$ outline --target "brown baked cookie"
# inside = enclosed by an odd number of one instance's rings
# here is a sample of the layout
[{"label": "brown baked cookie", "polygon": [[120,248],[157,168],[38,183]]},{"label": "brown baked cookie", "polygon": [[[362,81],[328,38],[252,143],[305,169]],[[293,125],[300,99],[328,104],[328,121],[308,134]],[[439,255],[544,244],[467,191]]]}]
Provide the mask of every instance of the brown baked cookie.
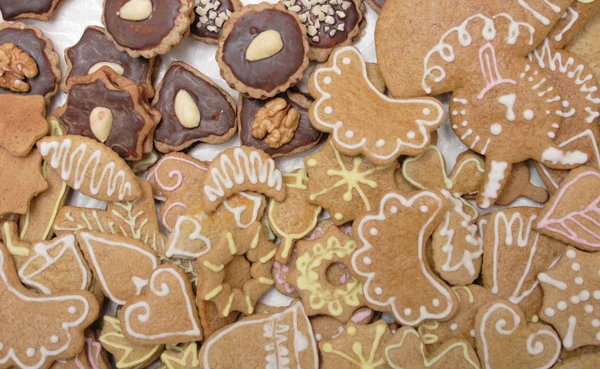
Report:
[{"label": "brown baked cookie", "polygon": [[7,215],[12,213],[19,214],[25,214],[29,207],[30,200],[35,196],[47,189],[47,183],[41,173],[41,167],[42,157],[37,150],[32,150],[26,157],[17,157],[12,155],[7,151],[0,147],[0,163],[2,163],[2,169],[3,177],[0,183],[0,216]]},{"label": "brown baked cookie", "polygon": [[160,113],[148,104],[144,88],[121,76],[111,68],[106,66],[90,75],[72,78],[70,90],[64,105],[56,109],[54,113],[67,127],[69,134],[85,136],[103,143],[126,160],[140,160],[144,153],[151,152],[152,148],[148,148],[146,144],[147,139],[160,119]]},{"label": "brown baked cookie", "polygon": [[573,53],[579,56],[586,61],[593,70],[596,76],[600,78],[600,50],[596,47],[597,41],[600,36],[600,11],[596,15],[591,18],[574,38],[565,46],[565,50]]},{"label": "brown baked cookie", "polygon": [[123,50],[133,57],[141,56],[148,58],[167,53],[190,33],[190,25],[193,19],[194,0],[169,0],[160,2],[160,7],[154,5],[151,0],[104,0],[102,18],[102,22],[106,28],[107,36],[114,41],[118,49]]},{"label": "brown baked cookie", "polygon": [[48,124],[45,118],[46,112],[45,101],[43,97],[38,95],[29,96],[13,94],[8,94],[0,98],[0,146],[16,156],[26,156],[32,149],[36,141],[45,136],[48,132]]},{"label": "brown baked cookie", "polygon": [[266,100],[247,98],[240,95],[238,102],[238,134],[243,145],[256,147],[264,151],[273,157],[286,156],[302,152],[316,145],[323,134],[313,127],[308,116],[308,110],[312,101],[310,95],[293,90],[289,90]]},{"label": "brown baked cookie", "polygon": [[268,98],[286,90],[299,82],[308,66],[308,43],[304,35],[306,31],[305,27],[292,12],[287,10],[284,5],[272,5],[268,3],[245,6],[241,11],[233,14],[229,22],[225,23],[217,52],[217,61],[221,70],[221,75],[231,87],[237,90],[245,96],[261,99]]},{"label": "brown baked cookie", "polygon": [[217,44],[219,39],[222,34],[222,29],[224,25],[229,19],[233,13],[239,11],[243,6],[239,0],[195,0],[194,13],[195,17],[191,25],[191,37],[210,44]]},{"label": "brown baked cookie", "polygon": [[349,45],[360,37],[366,22],[364,15],[366,8],[362,2],[358,0],[313,1],[291,0],[284,0],[283,3],[289,10],[297,14],[298,18],[306,27],[306,31],[308,42],[310,48],[308,56],[310,60],[322,62],[326,61],[334,47]]},{"label": "brown baked cookie", "polygon": [[57,6],[61,0],[32,0],[26,1],[4,0],[0,0],[0,11],[4,20],[9,21],[23,19],[37,19],[41,21],[48,21],[52,16]]},{"label": "brown baked cookie", "polygon": [[17,92],[21,94],[44,96],[47,105],[51,104],[50,100],[57,92],[62,73],[59,64],[59,56],[54,50],[52,41],[44,36],[40,29],[33,27],[29,27],[22,23],[12,23],[2,22],[0,26],[0,55],[2,55],[2,69],[7,71],[0,78],[0,94],[4,94]]},{"label": "brown baked cookie", "polygon": [[510,204],[521,197],[525,197],[539,203],[545,203],[549,197],[548,191],[544,188],[533,185],[530,181],[530,173],[528,165],[524,162],[520,163],[514,164],[509,178],[502,192],[495,203],[498,205],[505,206]]},{"label": "brown baked cookie", "polygon": [[200,141],[212,144],[223,143],[234,135],[236,128],[236,107],[235,102],[228,93],[221,89],[210,79],[189,65],[182,62],[174,62],[169,67],[158,87],[156,95],[152,103],[153,107],[161,113],[162,118],[154,134],[154,140],[157,150],[163,153],[183,150]]},{"label": "brown baked cookie", "polygon": [[596,15],[600,9],[600,3],[593,0],[579,0],[573,2],[566,10],[561,18],[556,23],[551,31],[548,35],[548,39],[552,48],[561,49],[566,45],[570,43],[573,38],[577,36],[588,21]]},{"label": "brown baked cookie", "polygon": [[552,369],[583,369],[600,367],[600,353],[597,352],[593,353],[588,353],[578,356],[577,356],[564,360],[552,367]]},{"label": "brown baked cookie", "polygon": [[157,65],[157,59],[134,58],[125,52],[117,49],[112,41],[108,39],[104,28],[95,26],[89,26],[85,30],[78,42],[72,46],[65,49],[64,56],[67,67],[66,77],[61,85],[61,89],[66,93],[73,84],[71,78],[76,77],[83,76],[91,74],[103,66],[108,66],[118,74],[140,85],[145,87],[148,98],[154,97],[154,89],[152,83],[152,75],[154,70]]}]

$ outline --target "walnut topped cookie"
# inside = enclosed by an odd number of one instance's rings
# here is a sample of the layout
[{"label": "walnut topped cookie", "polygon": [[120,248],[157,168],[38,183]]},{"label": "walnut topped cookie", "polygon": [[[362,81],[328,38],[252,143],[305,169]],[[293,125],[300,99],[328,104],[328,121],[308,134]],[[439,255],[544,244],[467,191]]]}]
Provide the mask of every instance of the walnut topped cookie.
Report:
[{"label": "walnut topped cookie", "polygon": [[161,114],[162,118],[154,134],[154,139],[157,150],[164,153],[183,150],[198,141],[214,144],[226,142],[236,132],[236,104],[229,94],[220,88],[210,79],[189,65],[182,62],[174,62],[169,67],[158,88],[153,105]]},{"label": "walnut topped cookie", "polygon": [[150,0],[104,0],[102,19],[108,35],[115,43],[118,49],[123,50],[133,57],[142,56],[148,58],[167,53],[190,33],[190,25],[193,18],[194,0],[168,0],[159,2]]},{"label": "walnut topped cookie", "polygon": [[243,7],[239,0],[195,0],[194,14],[195,18],[191,26],[191,37],[210,44],[217,44],[219,39],[222,34],[222,29],[226,21],[228,21],[232,14]]},{"label": "walnut topped cookie", "polygon": [[308,65],[308,60],[307,56],[309,47],[304,35],[306,31],[304,25],[298,21],[296,16],[282,5],[274,5],[266,3],[246,6],[241,11],[233,14],[229,21],[225,24],[217,53],[217,61],[221,69],[221,74],[231,87],[237,90],[245,96],[260,99],[266,99],[286,90],[300,81]]},{"label": "walnut topped cookie", "polygon": [[359,0],[286,0],[282,2],[289,10],[297,14],[299,19],[306,27],[307,33],[307,37],[310,48],[308,56],[310,60],[315,60],[321,62],[326,61],[330,54],[335,47],[348,45],[358,38],[365,25],[364,13],[366,9],[365,5]]},{"label": "walnut topped cookie", "polygon": [[58,89],[58,84],[61,78],[61,71],[59,65],[59,56],[55,51],[51,40],[45,37],[39,28],[29,27],[22,23],[0,23],[0,69],[3,73],[0,77],[0,94],[15,93],[44,96],[48,105],[51,97],[55,95]]},{"label": "walnut topped cookie", "polygon": [[48,21],[53,14],[57,5],[62,0],[30,0],[26,1],[4,0],[0,0],[0,10],[4,20],[35,19],[43,21]]},{"label": "walnut topped cookie", "polygon": [[146,91],[149,98],[154,97],[154,91],[151,79],[153,71],[155,67],[156,58],[149,59],[141,58],[134,58],[125,52],[117,49],[112,41],[109,40],[103,27],[91,26],[86,28],[83,34],[77,43],[66,49],[64,55],[67,69],[65,81],[61,84],[61,89],[67,93],[72,84],[72,77],[84,76],[92,73],[104,66],[110,67],[118,74],[146,88]]}]

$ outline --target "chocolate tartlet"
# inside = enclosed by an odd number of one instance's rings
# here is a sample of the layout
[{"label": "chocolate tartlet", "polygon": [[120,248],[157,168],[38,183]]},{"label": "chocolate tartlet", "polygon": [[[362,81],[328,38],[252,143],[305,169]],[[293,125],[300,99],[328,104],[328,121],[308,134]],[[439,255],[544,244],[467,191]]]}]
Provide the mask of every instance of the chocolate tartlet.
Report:
[{"label": "chocolate tartlet", "polygon": [[243,7],[239,0],[195,0],[195,4],[194,13],[195,17],[191,27],[191,37],[210,44],[217,44],[222,34],[222,29],[224,25],[229,19],[233,13],[240,10]]}]

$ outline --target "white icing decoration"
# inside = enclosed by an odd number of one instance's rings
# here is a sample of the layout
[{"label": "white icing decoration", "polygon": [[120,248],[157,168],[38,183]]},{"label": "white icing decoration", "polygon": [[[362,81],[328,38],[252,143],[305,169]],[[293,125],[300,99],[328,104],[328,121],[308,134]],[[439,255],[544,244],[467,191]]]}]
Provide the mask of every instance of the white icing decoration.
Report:
[{"label": "white icing decoration", "polygon": [[490,128],[490,132],[494,135],[499,135],[502,131],[502,126],[498,123],[494,123],[496,124],[492,124]]},{"label": "white icing decoration", "polygon": [[258,213],[263,199],[262,195],[255,195],[244,192],[241,192],[238,194],[252,201],[252,215],[250,220],[247,224],[242,221],[242,216],[247,207],[246,205],[242,205],[237,207],[234,207],[229,204],[229,200],[225,200],[223,203],[227,210],[233,214],[237,225],[240,228],[245,229],[258,220]]},{"label": "white icing decoration", "polygon": [[[491,167],[488,176],[488,182],[484,186],[484,191],[481,193],[483,197],[481,208],[488,208],[490,205],[490,200],[498,198],[498,192],[501,187],[500,183],[504,180],[505,176],[505,172],[508,167],[508,163],[491,160]],[[483,150],[481,154],[484,154]]]},{"label": "white icing decoration", "polygon": [[[168,257],[174,257],[195,259],[207,253],[212,247],[211,240],[202,234],[202,226],[198,220],[191,216],[183,215],[178,217],[172,235],[173,235],[171,241],[168,246],[165,255]],[[198,250],[185,250],[178,248],[178,247],[181,242],[181,229],[184,223],[192,223],[194,227],[194,231],[189,234],[188,239],[191,241],[201,241],[201,242],[197,242]],[[205,246],[203,247],[202,242],[203,242]]]},{"label": "white icing decoration", "polygon": [[509,121],[513,121],[517,118],[514,112],[514,106],[516,101],[517,95],[514,93],[513,93],[501,96],[498,100],[498,102],[506,107],[506,119]]}]

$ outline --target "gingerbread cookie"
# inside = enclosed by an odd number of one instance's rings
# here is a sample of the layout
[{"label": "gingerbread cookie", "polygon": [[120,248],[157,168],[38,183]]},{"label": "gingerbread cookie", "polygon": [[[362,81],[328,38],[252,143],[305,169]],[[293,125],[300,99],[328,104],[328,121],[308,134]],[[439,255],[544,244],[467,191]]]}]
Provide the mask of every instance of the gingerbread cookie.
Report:
[{"label": "gingerbread cookie", "polygon": [[598,190],[600,186],[600,171],[591,167],[582,167],[571,171],[563,181],[557,191],[543,209],[536,224],[538,231],[543,234],[588,251],[597,251],[600,247],[600,225],[599,221],[600,213],[600,194]]},{"label": "gingerbread cookie", "polygon": [[[377,91],[367,76],[365,62],[358,50],[352,47],[345,47],[337,50],[332,54],[326,66],[317,69],[309,80],[309,89],[315,101],[310,108],[311,123],[318,129],[332,134],[332,142],[336,149],[347,155],[355,155],[362,154],[374,163],[381,165],[393,162],[401,155],[418,155],[425,151],[430,142],[430,133],[439,127],[444,120],[445,114],[441,105],[437,100],[429,98],[403,100],[390,98]],[[381,124],[369,124],[364,118],[378,116]]]},{"label": "gingerbread cookie", "polygon": [[242,145],[255,147],[264,151],[273,157],[286,156],[302,152],[316,145],[322,137],[322,133],[313,127],[308,116],[308,110],[312,101],[311,96],[292,89],[268,99],[263,100],[248,98],[240,96],[238,100],[238,133]]},{"label": "gingerbread cookie", "polygon": [[496,201],[496,204],[503,206],[509,205],[521,197],[525,197],[530,199],[535,202],[544,203],[548,200],[549,196],[548,191],[542,187],[535,186],[530,181],[530,171],[528,165],[525,163],[518,163],[513,165],[511,174],[502,192]]},{"label": "gingerbread cookie", "polygon": [[171,0],[161,3],[161,7],[155,7],[151,0],[105,0],[103,5],[102,22],[106,28],[107,36],[114,41],[117,48],[125,51],[133,57],[141,56],[148,58],[167,53],[190,33],[190,26],[193,19],[194,0]]},{"label": "gingerbread cookie", "polygon": [[319,2],[305,2],[296,0],[282,1],[289,10],[297,14],[298,18],[306,27],[306,32],[309,48],[308,59],[321,62],[325,62],[334,48],[349,45],[360,38],[366,22],[365,13],[366,7],[360,1],[352,0],[347,0],[323,3]]},{"label": "gingerbread cookie", "polygon": [[600,336],[599,332],[600,306],[598,302],[600,298],[599,285],[597,275],[599,259],[599,255],[578,250],[569,246],[556,265],[549,270],[538,275],[538,279],[544,291],[543,304],[540,310],[540,317],[554,326],[562,339],[563,346],[569,351],[585,345],[598,345]]},{"label": "gingerbread cookie", "polygon": [[28,210],[31,199],[35,196],[47,189],[47,183],[40,172],[42,157],[37,150],[32,150],[27,156],[21,157],[14,156],[4,149],[0,147],[0,160],[5,175],[2,181],[0,181],[0,216],[6,215],[11,213],[20,214],[25,214]]},{"label": "gingerbread cookie", "polygon": [[515,304],[522,304],[523,309],[534,300],[540,300],[541,296],[536,297],[533,293],[538,287],[537,275],[554,265],[564,250],[564,244],[536,232],[533,226],[539,214],[539,208],[527,207],[518,207],[493,212],[485,231],[484,240],[484,257],[482,271],[483,286],[487,288],[494,294]]},{"label": "gingerbread cookie", "polygon": [[470,153],[463,153],[458,159],[449,177],[447,177],[445,159],[437,146],[431,145],[425,153],[418,157],[405,159],[402,166],[404,178],[412,185],[419,189],[439,190],[451,204],[449,211],[445,214],[443,222],[434,232],[432,239],[432,254],[433,266],[437,273],[445,280],[454,285],[466,285],[471,283],[479,276],[483,251],[483,240],[478,236],[475,221],[479,212],[467,201],[462,196],[476,193],[483,175],[484,169],[483,159]]},{"label": "gingerbread cookie", "polygon": [[48,132],[48,123],[45,118],[45,102],[43,96],[24,96],[11,94],[2,97],[0,100],[0,110],[2,113],[0,116],[0,146],[8,151],[11,155],[18,156],[25,156],[30,152],[36,141],[45,136]]},{"label": "gingerbread cookie", "polygon": [[194,68],[182,62],[174,62],[168,68],[158,87],[156,96],[153,102],[153,107],[161,113],[162,118],[154,134],[154,140],[157,150],[164,153],[183,150],[198,142],[216,144],[225,142],[234,135],[236,128],[236,107],[235,102],[228,93],[221,89],[214,82]]},{"label": "gingerbread cookie", "polygon": [[191,25],[191,31],[190,35],[194,38],[210,44],[217,44],[222,34],[222,30],[224,25],[229,19],[233,13],[239,11],[242,7],[240,0],[195,0],[194,20]]},{"label": "gingerbread cookie", "polygon": [[308,315],[323,314],[333,316],[343,322],[348,321],[356,309],[364,305],[363,290],[362,282],[353,276],[333,279],[328,277],[328,272],[334,264],[341,264],[346,268],[350,266],[352,256],[357,247],[356,242],[350,237],[346,235],[334,226],[330,226],[323,236],[310,241],[300,241],[296,243],[297,253],[297,258],[294,266],[286,278],[298,292]]},{"label": "gingerbread cookie", "polygon": [[335,224],[340,225],[353,220],[365,211],[372,210],[376,205],[381,195],[387,191],[395,188],[394,171],[398,164],[394,163],[379,166],[374,164],[362,156],[349,157],[342,154],[335,148],[333,142],[329,139],[318,152],[303,159],[310,179],[308,191],[309,195],[308,200],[321,206],[330,213]]},{"label": "gingerbread cookie", "polygon": [[175,346],[175,348],[165,350],[160,357],[161,362],[164,363],[167,369],[200,369],[200,365],[198,355],[198,346],[196,342],[192,342],[187,344],[182,348]]},{"label": "gingerbread cookie", "polygon": [[516,367],[523,368],[549,368],[557,361],[561,347],[560,341],[554,330],[548,325],[540,323],[527,323],[521,308],[507,301],[498,300],[487,303],[479,309],[476,316],[475,325],[477,348],[482,366],[487,369]]},{"label": "gingerbread cookie", "polygon": [[566,10],[559,20],[557,21],[547,38],[554,49],[561,49],[573,40],[593,17],[597,14],[600,9],[600,4],[592,0],[579,0],[573,2]]},{"label": "gingerbread cookie", "polygon": [[171,265],[162,265],[154,270],[142,294],[129,298],[124,306],[120,316],[120,322],[125,336],[131,343],[143,345],[200,341],[202,337],[198,315],[191,284],[183,271],[179,267]]},{"label": "gingerbread cookie", "polygon": [[600,77],[600,64],[598,61],[599,52],[595,46],[595,43],[600,33],[600,12],[597,12],[584,26],[582,30],[565,46],[565,50],[573,53],[581,57],[587,62],[594,72],[597,78]]},{"label": "gingerbread cookie", "polygon": [[[199,356],[201,366],[205,369],[228,367],[229,368],[242,368],[277,367],[286,363],[290,368],[313,369],[319,369],[319,359],[316,344],[310,322],[304,311],[301,303],[296,302],[283,311],[270,314],[257,314],[246,318],[216,332],[203,343]],[[235,355],[230,354],[232,349],[237,350]]]},{"label": "gingerbread cookie", "polygon": [[286,10],[284,5],[261,4],[245,6],[242,10],[233,14],[223,27],[222,34],[217,52],[217,61],[221,70],[221,75],[230,86],[246,96],[259,99],[268,98],[286,90],[300,81],[308,65],[308,45],[305,35],[306,29],[293,12]]},{"label": "gingerbread cookie", "polygon": [[49,166],[60,174],[62,179],[71,187],[93,198],[106,201],[115,201],[132,200],[140,197],[141,189],[129,167],[117,154],[100,143],[86,137],[72,135],[45,137],[36,143],[42,155],[48,162]]},{"label": "gingerbread cookie", "polygon": [[282,241],[281,245],[278,248],[276,259],[279,263],[287,264],[291,256],[292,248],[294,242],[304,237],[311,232],[316,225],[321,210],[320,206],[311,204],[307,201],[308,185],[309,181],[306,170],[300,169],[291,173],[283,175],[283,180],[285,184],[287,191],[286,199],[282,202],[278,202],[274,200],[270,200],[267,214],[269,225],[274,234],[278,236]]},{"label": "gingerbread cookie", "polygon": [[209,214],[216,210],[219,205],[231,195],[244,191],[253,191],[263,193],[271,198],[281,202],[286,199],[286,189],[283,185],[282,175],[272,158],[262,151],[248,147],[244,146],[231,148],[222,152],[213,160],[208,169],[209,174],[205,178],[202,184],[202,209]]},{"label": "gingerbread cookie", "polygon": [[[274,286],[274,282],[271,278],[271,270],[276,250],[275,245],[264,239],[264,234],[260,222],[255,222],[250,227],[235,234],[228,233],[217,243],[211,245],[199,255],[198,260],[199,275],[197,295],[199,299],[213,302],[217,306],[219,317],[227,317],[232,311],[239,311],[248,315],[252,314],[259,298]],[[230,265],[235,265],[229,270],[241,279],[241,283],[230,283],[226,281],[226,272]]]},{"label": "gingerbread cookie", "polygon": [[73,235],[66,235],[47,242],[40,242],[36,244],[31,248],[31,252],[28,259],[22,263],[18,270],[19,277],[24,284],[34,288],[39,292],[47,295],[75,291],[83,291],[88,289],[92,283],[92,274],[81,252]]},{"label": "gingerbread cookie", "polygon": [[148,98],[154,97],[154,89],[152,83],[152,75],[154,70],[157,65],[157,59],[136,58],[129,56],[126,52],[118,50],[112,41],[107,38],[104,28],[95,26],[88,26],[84,31],[78,42],[72,46],[65,49],[64,55],[67,68],[66,77],[60,88],[67,93],[73,83],[72,77],[76,77],[85,76],[93,73],[102,67],[106,66],[112,69],[118,74],[139,85],[145,87],[146,93]]},{"label": "gingerbread cookie", "polygon": [[[70,189],[58,173],[50,169],[47,161],[43,161],[41,173],[48,185],[48,189],[35,197],[31,201],[27,213],[21,216],[19,222],[19,238],[26,242],[34,243],[40,240],[48,240],[53,234],[53,225],[58,212],[63,206]],[[47,118],[51,136],[59,136],[64,134],[64,129],[60,121],[51,115]]]},{"label": "gingerbread cookie", "polygon": [[3,296],[1,309],[7,318],[3,320],[0,329],[0,340],[4,343],[0,352],[0,361],[7,367],[13,366],[36,368],[48,368],[55,360],[71,358],[77,355],[83,347],[84,341],[84,330],[98,317],[99,307],[94,297],[87,291],[53,294],[45,297],[30,291],[21,285],[14,264],[8,251],[4,245],[0,245],[0,286]]},{"label": "gingerbread cookie", "polygon": [[[445,283],[438,277],[433,274],[425,257],[426,241],[441,222],[449,204],[444,196],[437,192],[421,190],[408,199],[396,191],[390,191],[382,197],[379,208],[365,214],[354,221],[353,232],[359,245],[352,258],[352,269],[364,282],[363,292],[368,303],[378,310],[392,313],[395,319],[404,325],[416,326],[426,319],[448,319],[455,313],[457,305],[456,297]],[[386,267],[390,259],[402,260],[402,264],[392,268]],[[419,288],[419,295],[407,292]],[[398,279],[398,273],[404,277]]]},{"label": "gingerbread cookie", "polygon": [[4,20],[9,21],[9,20],[30,19],[37,19],[43,21],[48,21],[52,16],[57,6],[61,0],[35,0],[27,2],[16,2],[9,0],[0,1],[0,11]]},{"label": "gingerbread cookie", "polygon": [[597,367],[600,363],[600,353],[593,353],[589,354],[586,354],[565,360],[556,365],[551,368],[553,369],[581,369]]},{"label": "gingerbread cookie", "polygon": [[423,340],[415,329],[408,327],[403,327],[395,333],[393,337],[385,344],[385,358],[390,367],[394,369],[410,368],[419,369],[426,369],[430,368],[437,369],[450,368],[459,369],[479,369],[479,359],[472,346],[466,341],[457,339],[453,339],[444,342],[434,351],[428,354],[426,352]]},{"label": "gingerbread cookie", "polygon": [[12,23],[2,22],[0,26],[0,55],[2,55],[3,74],[0,78],[0,94],[12,93],[17,90],[20,94],[35,95],[40,95],[44,97],[48,106],[51,99],[58,91],[58,85],[62,75],[59,65],[59,56],[55,51],[51,40],[45,37],[40,29],[33,27],[29,27],[22,23]]},{"label": "gingerbread cookie", "polygon": [[90,232],[80,231],[76,235],[84,255],[99,282],[104,295],[116,304],[123,305],[132,297],[140,294],[142,290],[148,283],[153,272],[159,265],[159,261],[154,251],[144,243],[135,239],[118,235],[110,235],[97,232]]},{"label": "gingerbread cookie", "polygon": [[151,139],[155,127],[159,121],[161,114],[147,103],[147,98],[144,89],[126,78],[121,76],[111,68],[104,66],[92,74],[79,77],[72,77],[68,96],[64,105],[53,113],[66,125],[69,134],[80,135],[92,138],[103,143],[117,153],[124,159],[134,161],[142,159],[143,154],[151,152],[152,148],[147,146],[146,141]]},{"label": "gingerbread cookie", "polygon": [[116,364],[116,368],[121,369],[128,369],[144,367],[156,360],[164,349],[164,345],[136,345],[129,342],[125,337],[118,319],[109,315],[104,315],[103,320],[104,324],[99,339],[103,347],[115,357]]}]

